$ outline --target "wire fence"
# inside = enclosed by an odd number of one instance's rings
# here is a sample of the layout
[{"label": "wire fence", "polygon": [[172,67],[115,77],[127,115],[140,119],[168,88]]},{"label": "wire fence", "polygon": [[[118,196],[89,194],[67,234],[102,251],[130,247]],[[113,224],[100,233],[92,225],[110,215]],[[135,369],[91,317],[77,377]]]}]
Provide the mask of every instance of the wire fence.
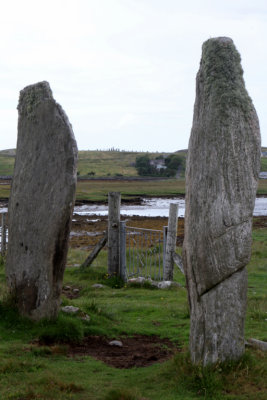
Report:
[{"label": "wire fence", "polygon": [[156,280],[162,280],[164,271],[164,259],[166,243],[166,237],[165,230],[155,230],[126,226],[125,227],[125,247],[126,245],[125,255],[126,273],[128,278],[139,276]]}]

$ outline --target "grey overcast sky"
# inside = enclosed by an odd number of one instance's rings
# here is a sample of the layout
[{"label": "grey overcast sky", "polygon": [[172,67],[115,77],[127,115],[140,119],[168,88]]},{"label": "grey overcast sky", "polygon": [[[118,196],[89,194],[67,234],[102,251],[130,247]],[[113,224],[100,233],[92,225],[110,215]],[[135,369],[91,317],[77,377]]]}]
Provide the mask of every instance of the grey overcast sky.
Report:
[{"label": "grey overcast sky", "polygon": [[126,150],[163,151],[171,152],[187,147],[191,128],[195,95],[195,78],[199,65],[202,43],[210,37],[223,36],[231,37],[241,55],[246,86],[256,108],[261,125],[262,145],[267,146],[267,115],[266,111],[267,81],[267,0],[261,0],[78,0],[0,0],[1,9],[0,22],[0,49],[1,53],[0,74],[0,149],[15,148],[17,132],[17,105],[20,90],[30,84],[45,80],[49,82],[55,98],[63,107],[69,117],[80,150],[107,149],[113,147]]}]

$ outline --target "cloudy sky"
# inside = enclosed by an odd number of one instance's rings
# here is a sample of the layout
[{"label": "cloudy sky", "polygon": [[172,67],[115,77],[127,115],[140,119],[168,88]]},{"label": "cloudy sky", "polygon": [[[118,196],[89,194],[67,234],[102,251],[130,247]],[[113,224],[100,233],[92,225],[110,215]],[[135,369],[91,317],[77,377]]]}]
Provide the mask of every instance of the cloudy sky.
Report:
[{"label": "cloudy sky", "polygon": [[50,84],[55,98],[65,110],[72,124],[79,149],[107,149],[113,147],[128,150],[161,151],[174,151],[187,148],[191,128],[195,95],[195,78],[199,65],[202,43],[210,37],[227,36],[232,38],[241,55],[247,89],[254,102],[260,121],[263,145],[267,146],[267,115],[266,111],[267,83],[267,4],[266,0],[91,0],[0,0],[1,9],[0,20],[0,49],[1,53],[0,72],[0,149],[15,148],[17,132],[17,107],[19,92],[23,87],[46,79]]}]

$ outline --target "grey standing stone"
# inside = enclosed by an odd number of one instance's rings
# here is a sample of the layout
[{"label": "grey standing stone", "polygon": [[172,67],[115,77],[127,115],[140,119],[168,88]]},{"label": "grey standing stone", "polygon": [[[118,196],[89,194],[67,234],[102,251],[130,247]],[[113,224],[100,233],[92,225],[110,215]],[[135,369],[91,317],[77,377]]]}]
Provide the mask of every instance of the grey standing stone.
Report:
[{"label": "grey standing stone", "polygon": [[191,317],[190,348],[192,361],[196,363],[201,362],[205,365],[220,360],[240,358],[244,350],[244,324],[246,305],[246,292],[247,282],[245,266],[250,261],[252,218],[260,166],[260,135],[259,124],[255,109],[245,87],[239,54],[230,38],[220,37],[208,40],[203,45],[200,66],[196,81],[196,96],[193,121],[187,160],[186,185],[185,236],[183,250],[183,260],[187,283]]},{"label": "grey standing stone", "polygon": [[57,315],[60,305],[60,297],[68,247],[68,240],[75,194],[76,182],[77,147],[72,128],[65,113],[61,107],[53,98],[51,89],[47,82],[41,82],[25,88],[20,92],[17,148],[16,158],[9,207],[9,242],[6,267],[6,271],[9,288],[15,298],[20,312],[36,320],[45,317],[51,318]]}]

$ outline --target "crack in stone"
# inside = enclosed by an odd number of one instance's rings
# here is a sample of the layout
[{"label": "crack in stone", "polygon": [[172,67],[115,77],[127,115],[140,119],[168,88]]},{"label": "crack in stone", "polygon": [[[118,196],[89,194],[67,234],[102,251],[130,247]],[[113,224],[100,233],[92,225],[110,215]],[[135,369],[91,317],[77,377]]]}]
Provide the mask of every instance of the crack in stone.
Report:
[{"label": "crack in stone", "polygon": [[249,223],[250,221],[250,219],[246,219],[248,220],[242,221],[239,223],[233,225],[227,226],[224,221],[223,223],[226,229],[224,232],[216,236],[214,236],[214,239],[218,239],[222,237],[231,230],[243,224]]},{"label": "crack in stone", "polygon": [[200,298],[211,291],[212,290],[214,289],[222,283],[233,276],[235,274],[239,272],[240,272],[246,268],[246,266],[242,266],[242,267],[236,270],[230,274],[225,277],[217,283],[203,292],[204,293],[199,294],[199,298]]}]

